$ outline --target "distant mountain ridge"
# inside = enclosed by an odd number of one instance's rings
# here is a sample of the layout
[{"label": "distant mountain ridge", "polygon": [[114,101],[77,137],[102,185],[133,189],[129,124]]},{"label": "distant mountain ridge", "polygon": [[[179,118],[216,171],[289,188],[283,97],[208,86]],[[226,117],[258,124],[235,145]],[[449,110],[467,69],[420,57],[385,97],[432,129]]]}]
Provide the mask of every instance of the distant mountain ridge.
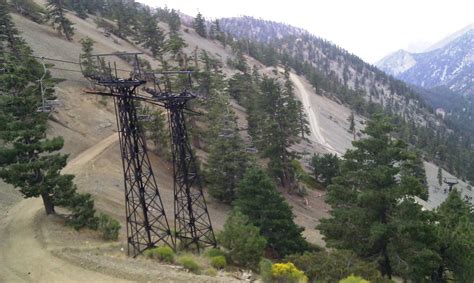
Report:
[{"label": "distant mountain ridge", "polygon": [[387,73],[408,83],[430,89],[435,87],[444,86],[453,92],[468,96],[474,95],[474,23],[465,28],[428,48],[428,51],[421,53],[412,53],[402,50],[400,50],[385,57],[375,65]]},{"label": "distant mountain ridge", "polygon": [[[463,35],[470,30],[474,29],[474,23],[471,24],[456,32],[451,34],[450,35],[435,43],[431,45],[427,48],[423,50],[423,52],[427,52],[444,47],[445,46],[454,40]],[[420,53],[422,52],[418,52],[416,53]]]}]

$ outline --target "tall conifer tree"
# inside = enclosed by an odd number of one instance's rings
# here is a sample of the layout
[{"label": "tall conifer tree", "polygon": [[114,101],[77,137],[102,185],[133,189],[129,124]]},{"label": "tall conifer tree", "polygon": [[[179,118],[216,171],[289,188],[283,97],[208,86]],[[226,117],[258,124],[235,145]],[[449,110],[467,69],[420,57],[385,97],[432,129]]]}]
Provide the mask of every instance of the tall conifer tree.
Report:
[{"label": "tall conifer tree", "polygon": [[[0,74],[0,177],[7,183],[19,189],[25,198],[36,197],[41,197],[47,214],[55,214],[55,206],[69,207],[72,211],[70,222],[76,229],[87,225],[94,228],[97,220],[94,216],[94,205],[90,195],[77,193],[73,181],[73,175],[61,175],[61,171],[66,165],[67,156],[57,152],[64,146],[62,137],[48,138],[46,134],[48,114],[47,109],[39,107],[42,103],[41,91],[37,80],[44,75],[44,67],[33,58],[31,50],[19,36],[12,23],[10,16],[6,13],[0,15],[0,20],[12,28],[8,32],[15,40],[11,43],[8,37],[0,37],[0,46],[5,47],[0,52],[0,57],[5,60],[6,70]],[[45,92],[46,97],[51,97],[53,83],[50,76],[47,72],[42,82],[47,88]],[[2,51],[14,51],[15,56]],[[0,8],[6,1],[0,0]]]},{"label": "tall conifer tree", "polygon": [[193,22],[193,26],[196,32],[202,37],[206,38],[207,36],[207,32],[206,27],[205,20],[201,13],[199,11],[196,17]]},{"label": "tall conifer tree", "polygon": [[52,26],[62,35],[68,40],[71,41],[74,34],[74,29],[73,24],[70,20],[66,18],[66,14],[64,2],[63,0],[48,0],[47,4],[48,13],[48,17],[51,21]]},{"label": "tall conifer tree", "polygon": [[431,278],[433,282],[474,282],[474,247],[474,206],[470,203],[462,200],[461,195],[457,190],[453,190],[445,201],[439,207],[436,211],[436,229],[438,240],[438,250],[441,260]]},{"label": "tall conifer tree", "polygon": [[[409,232],[427,230],[428,218],[418,205],[414,201],[415,196],[426,197],[426,188],[420,175],[413,166],[416,155],[409,154],[406,144],[391,137],[392,126],[387,120],[379,116],[375,116],[374,120],[370,122],[364,131],[368,138],[353,142],[354,149],[347,151],[341,165],[341,175],[332,179],[334,183],[329,186],[327,201],[332,207],[331,218],[321,220],[319,228],[329,246],[344,249],[351,249],[360,256],[378,262],[381,274],[390,278],[394,272],[397,256],[406,262],[416,259],[434,264],[436,257],[427,245],[431,242],[428,238],[420,239],[418,234]],[[424,268],[424,274],[416,274],[417,278],[429,275],[429,268]],[[409,220],[410,226],[409,231],[407,224]],[[416,250],[417,256],[412,255]],[[428,231],[425,235],[431,235]],[[404,237],[398,237],[403,233]],[[413,272],[408,272],[413,276]]]},{"label": "tall conifer tree", "polygon": [[301,234],[304,229],[297,226],[293,220],[294,216],[290,207],[285,201],[270,178],[259,168],[255,165],[249,166],[237,190],[236,198],[234,205],[239,211],[248,216],[250,222],[260,229],[261,234],[267,239],[267,247],[281,257],[291,254],[304,252],[308,247],[307,243]]},{"label": "tall conifer tree", "polygon": [[163,30],[158,26],[157,15],[152,13],[151,11],[145,11],[139,24],[139,36],[137,36],[137,44],[143,44],[144,47],[150,49],[154,57],[161,60],[164,51],[165,45],[165,38]]},{"label": "tall conifer tree", "polygon": [[290,190],[296,188],[295,177],[290,161],[296,157],[295,153],[290,151],[290,147],[302,140],[301,132],[309,133],[306,117],[301,115],[301,104],[294,96],[294,91],[287,71],[285,75],[285,83],[283,87],[275,78],[263,77],[260,84],[260,92],[257,92],[253,99],[254,106],[250,107],[249,114],[250,133],[256,145],[263,152],[264,156],[270,158],[269,167],[270,173],[277,178],[282,186]]}]

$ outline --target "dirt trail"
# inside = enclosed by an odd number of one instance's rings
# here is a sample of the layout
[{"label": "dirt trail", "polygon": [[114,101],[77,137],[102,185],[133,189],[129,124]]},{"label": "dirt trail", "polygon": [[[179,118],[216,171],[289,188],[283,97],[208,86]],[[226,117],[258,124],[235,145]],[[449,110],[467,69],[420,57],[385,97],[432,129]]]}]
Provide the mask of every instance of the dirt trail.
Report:
[{"label": "dirt trail", "polygon": [[[22,200],[9,211],[7,215],[0,223],[0,281],[5,282],[117,282],[121,282],[119,279],[88,270],[75,266],[52,255],[50,251],[39,241],[37,227],[34,222],[37,214],[42,212],[43,206],[40,198]],[[98,157],[102,152],[118,140],[118,134],[113,134],[77,156],[77,157],[70,161],[64,172],[71,173],[77,170],[82,166]]]},{"label": "dirt trail", "polygon": [[301,97],[301,101],[304,109],[307,114],[310,128],[312,136],[315,140],[311,140],[322,145],[330,152],[339,155],[341,154],[335,150],[326,140],[322,134],[321,131],[318,119],[314,111],[315,110],[311,108],[311,104],[309,100],[309,95],[299,77],[293,73],[290,73],[290,78],[299,93]]},{"label": "dirt trail", "polygon": [[76,157],[68,162],[67,166],[61,171],[66,174],[70,174],[73,173],[82,166],[92,161],[98,157],[104,150],[108,148],[116,142],[118,141],[118,134],[115,133],[104,139],[99,143],[82,152]]}]

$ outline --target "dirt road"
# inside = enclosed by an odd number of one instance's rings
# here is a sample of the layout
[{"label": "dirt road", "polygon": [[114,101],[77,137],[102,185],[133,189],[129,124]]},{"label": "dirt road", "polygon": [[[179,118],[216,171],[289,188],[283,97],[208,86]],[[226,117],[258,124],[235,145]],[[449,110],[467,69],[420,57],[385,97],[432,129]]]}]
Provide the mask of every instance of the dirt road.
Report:
[{"label": "dirt road", "polygon": [[[122,280],[75,266],[52,255],[50,251],[38,240],[38,227],[35,223],[35,217],[38,213],[42,213],[43,206],[40,198],[22,200],[9,211],[6,216],[0,223],[0,282],[118,282]],[[68,165],[64,170],[65,173],[73,173],[82,166],[95,159],[106,149],[118,141],[118,134],[113,134],[82,153],[68,163]]]},{"label": "dirt road", "polygon": [[290,73],[290,78],[296,88],[297,92],[300,94],[303,107],[308,117],[308,120],[311,132],[313,138],[311,140],[320,144],[326,148],[330,152],[335,154],[340,155],[326,140],[321,132],[319,122],[317,116],[314,111],[315,110],[311,108],[311,104],[309,99],[309,95],[299,77],[293,73]]}]

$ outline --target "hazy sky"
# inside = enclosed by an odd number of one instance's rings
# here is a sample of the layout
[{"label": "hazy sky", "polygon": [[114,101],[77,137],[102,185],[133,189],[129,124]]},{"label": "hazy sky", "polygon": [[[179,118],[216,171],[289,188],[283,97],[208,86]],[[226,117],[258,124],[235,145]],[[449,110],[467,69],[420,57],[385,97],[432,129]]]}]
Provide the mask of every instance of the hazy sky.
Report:
[{"label": "hazy sky", "polygon": [[474,22],[474,0],[305,0],[275,0],[271,1],[263,0],[213,0],[137,0],[152,6],[166,6],[177,9],[186,14],[194,16],[198,10],[207,18],[229,17],[243,15],[247,15],[282,22],[303,28],[318,36],[325,38],[359,56],[368,62],[373,63],[388,54],[399,49],[411,49],[411,51],[426,47],[452,33]]}]

